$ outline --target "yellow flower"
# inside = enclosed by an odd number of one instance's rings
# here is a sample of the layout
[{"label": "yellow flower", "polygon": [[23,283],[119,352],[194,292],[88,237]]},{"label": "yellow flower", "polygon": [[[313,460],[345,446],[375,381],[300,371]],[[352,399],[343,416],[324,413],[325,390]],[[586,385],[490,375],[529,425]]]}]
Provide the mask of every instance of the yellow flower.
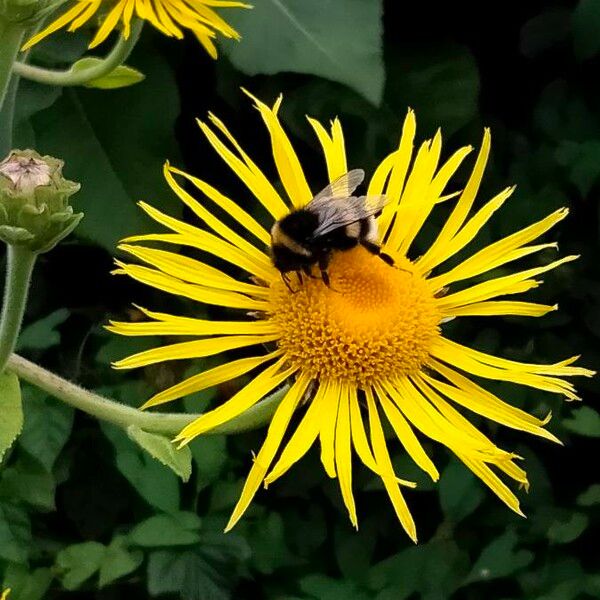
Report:
[{"label": "yellow flower", "polygon": [[9,588],[5,590],[4,590],[0,596],[0,600],[8,600],[8,597],[11,591],[11,589]]},{"label": "yellow flower", "polygon": [[239,40],[241,36],[210,7],[224,8],[229,7],[250,8],[250,5],[237,1],[221,0],[74,0],[69,3],[70,8],[43,30],[31,38],[22,48],[26,50],[47,36],[68,25],[68,31],[75,31],[93,18],[99,11],[103,10],[100,26],[89,47],[93,48],[102,43],[117,26],[121,22],[125,40],[130,36],[131,21],[134,15],[150,23],[165,35],[183,39],[183,29],[191,30],[210,55],[216,59],[217,51],[213,40],[218,32],[228,38]]},{"label": "yellow flower", "polygon": [[[509,427],[558,442],[544,427],[551,415],[542,420],[510,405],[471,380],[469,376],[515,383],[577,399],[573,386],[562,377],[594,373],[572,365],[575,357],[550,365],[523,363],[496,357],[449,340],[442,334],[445,321],[458,317],[515,315],[541,316],[557,307],[503,299],[539,286],[537,276],[577,257],[570,256],[528,269],[483,280],[480,275],[556,244],[528,245],[568,214],[566,208],[482,249],[453,267],[441,266],[467,246],[514,189],[508,187],[476,211],[472,210],[491,146],[487,129],[470,177],[462,192],[444,193],[449,180],[472,148],[462,148],[440,164],[441,134],[422,144],[414,154],[415,115],[408,111],[398,148],[383,159],[368,183],[368,195],[385,194],[388,201],[378,222],[383,250],[396,260],[394,268],[361,247],[334,254],[329,268],[330,288],[317,276],[289,290],[269,259],[270,232],[244,208],[205,182],[166,164],[164,174],[171,188],[203,223],[203,229],[187,224],[141,202],[142,209],[171,232],[127,238],[119,248],[149,266],[118,261],[118,271],[155,288],[203,303],[227,308],[233,320],[211,321],[143,310],[148,322],[112,322],[109,329],[123,335],[187,335],[193,339],[145,351],[116,362],[115,368],[127,369],[170,360],[204,357],[243,348],[245,356],[193,376],[153,396],[144,407],[161,404],[255,371],[255,377],[231,398],[191,423],[175,438],[181,445],[243,413],[288,380],[291,385],[272,418],[263,446],[257,455],[226,530],[231,529],[247,508],[261,484],[267,486],[281,476],[319,439],[323,466],[330,477],[336,478],[352,524],[358,526],[352,487],[352,453],[382,480],[404,530],[416,542],[416,529],[400,487],[415,485],[396,476],[384,436],[382,418],[387,420],[407,454],[436,482],[440,474],[421,442],[423,436],[445,445],[515,512],[521,514],[517,497],[499,477],[500,473],[527,487],[526,472],[514,462],[520,457],[499,448],[463,415],[467,410]],[[271,107],[254,100],[269,132],[276,166],[285,196],[278,190],[214,115],[200,125],[209,142],[265,209],[271,223],[310,201],[319,186],[310,187],[300,162],[277,116],[281,98]],[[337,118],[329,131],[314,119],[309,120],[322,147],[330,182],[348,171],[343,134]],[[427,251],[415,260],[407,257],[424,222],[438,203],[451,200],[454,204],[447,221]],[[208,253],[246,273],[239,278],[185,254],[149,247],[139,242],[163,242]],[[204,198],[200,203],[180,186],[175,175],[194,185]],[[284,441],[291,417],[296,410],[303,414],[294,432]],[[447,291],[456,283],[478,276],[478,283],[455,291]],[[235,227],[215,215],[214,207],[228,215]]]}]

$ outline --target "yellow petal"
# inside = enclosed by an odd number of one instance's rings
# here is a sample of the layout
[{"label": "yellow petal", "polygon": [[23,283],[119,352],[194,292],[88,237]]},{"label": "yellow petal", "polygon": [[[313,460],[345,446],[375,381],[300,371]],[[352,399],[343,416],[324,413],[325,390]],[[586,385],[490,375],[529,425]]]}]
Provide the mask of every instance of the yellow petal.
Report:
[{"label": "yellow petal", "polygon": [[[82,14],[72,21],[67,31],[74,31],[79,28],[87,22],[97,11],[101,5],[102,0],[95,0],[88,3],[86,10]],[[79,0],[80,2],[83,0]]]},{"label": "yellow petal", "polygon": [[127,4],[127,0],[118,0],[117,4],[114,7],[104,19],[101,25],[92,41],[89,45],[89,49],[94,48],[103,42],[115,28],[120,19]]},{"label": "yellow petal", "polygon": [[341,390],[340,383],[336,381],[325,381],[320,384],[324,387],[323,392],[323,404],[324,408],[320,425],[321,462],[328,476],[331,478],[336,478],[335,461],[335,450],[334,443],[336,426],[339,408]]},{"label": "yellow petal", "polygon": [[416,543],[417,541],[416,527],[405,500],[400,490],[387,448],[381,424],[371,389],[370,388],[365,391],[368,405],[369,419],[372,444],[380,475],[398,518],[409,537]]},{"label": "yellow petal", "polygon": [[169,165],[168,167],[171,172],[182,176],[192,183],[209,199],[216,205],[233,218],[249,232],[252,234],[266,246],[269,246],[271,242],[269,233],[248,213],[242,209],[239,205],[207,183],[180,170]]},{"label": "yellow petal", "polygon": [[[326,162],[329,181],[333,182],[341,176],[348,172],[343,132],[341,124],[337,117],[331,123],[331,133],[329,134],[320,122],[315,119],[307,117],[308,121],[313,128],[321,145]],[[381,195],[381,191],[377,194]]]},{"label": "yellow petal", "polygon": [[72,8],[67,11],[43,30],[39,33],[35,35],[24,44],[22,48],[22,52],[27,50],[49,35],[60,29],[77,18],[80,14],[84,12],[89,5],[82,1],[76,3]]},{"label": "yellow petal", "polygon": [[433,481],[439,480],[439,472],[425,451],[409,425],[400,412],[392,403],[381,389],[375,388],[377,396],[387,418],[399,440],[413,461],[431,477]]},{"label": "yellow petal", "polygon": [[224,532],[232,529],[248,507],[266,474],[280,445],[294,411],[304,395],[310,381],[309,377],[303,374],[299,376],[278,407],[271,421],[266,438],[256,458],[246,481],[239,500],[234,509]]},{"label": "yellow petal", "polygon": [[301,165],[296,153],[288,137],[280,123],[277,114],[282,99],[280,95],[272,109],[260,101],[246,90],[242,88],[243,92],[252,99],[261,115],[270,135],[273,155],[281,181],[293,206],[298,208],[306,205],[312,199],[313,195],[309,187]]},{"label": "yellow petal", "polygon": [[114,369],[122,369],[135,368],[170,360],[175,360],[206,357],[230,350],[269,342],[279,338],[279,333],[269,335],[237,335],[204,339],[178,343],[140,352],[113,363]]},{"label": "yellow petal", "polygon": [[547,313],[558,309],[558,305],[547,305],[527,302],[513,301],[489,301],[487,302],[480,302],[464,306],[448,309],[443,313],[447,316],[459,317],[466,316],[517,316],[538,317],[546,315]]},{"label": "yellow petal", "polygon": [[141,408],[145,409],[172,401],[234,379],[249,372],[264,363],[281,355],[282,351],[277,351],[262,356],[246,358],[230,361],[226,363],[199,373],[184,380],[156,394],[142,405]]},{"label": "yellow petal", "polygon": [[357,392],[355,388],[350,388],[349,400],[350,404],[350,417],[352,433],[352,441],[357,454],[363,463],[372,471],[379,475],[378,468],[366,435],[363,419],[360,411],[360,407],[358,401]]},{"label": "yellow petal", "polygon": [[299,460],[305,455],[318,437],[320,425],[323,418],[323,411],[327,409],[323,401],[325,387],[321,384],[317,390],[313,399],[311,400],[306,413],[282,452],[280,457],[264,481],[266,487],[282,476]]},{"label": "yellow petal", "polygon": [[221,405],[197,418],[183,429],[174,440],[182,446],[190,442],[195,437],[229,421],[249,409],[270,392],[281,384],[297,370],[293,367],[282,370],[284,359],[280,360],[268,367],[228,400]]},{"label": "yellow petal", "polygon": [[349,383],[341,383],[340,397],[338,414],[335,433],[335,463],[340,489],[344,503],[348,511],[349,517],[353,526],[358,530],[357,514],[352,489],[352,468],[351,445],[350,411],[349,406]]},{"label": "yellow petal", "polygon": [[489,130],[485,128],[482,144],[474,167],[470,177],[457,203],[436,239],[427,251],[420,261],[421,266],[424,271],[430,271],[435,265],[439,264],[439,256],[443,255],[444,250],[447,245],[456,234],[462,226],[470,211],[480,186],[483,175],[489,154],[491,142],[491,138]]}]

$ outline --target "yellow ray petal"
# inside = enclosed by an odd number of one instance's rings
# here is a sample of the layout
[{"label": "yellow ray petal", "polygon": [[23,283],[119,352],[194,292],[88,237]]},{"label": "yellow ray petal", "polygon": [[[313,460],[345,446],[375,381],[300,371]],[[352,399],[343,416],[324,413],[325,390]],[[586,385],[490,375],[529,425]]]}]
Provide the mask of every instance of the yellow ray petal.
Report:
[{"label": "yellow ray petal", "polygon": [[480,186],[483,175],[488,158],[490,149],[491,141],[490,131],[485,128],[482,144],[474,167],[470,177],[457,203],[436,239],[429,248],[424,256],[419,260],[423,271],[430,271],[435,265],[439,264],[439,256],[443,254],[444,250],[449,242],[456,234],[462,226],[470,211]]},{"label": "yellow ray petal", "polygon": [[[403,126],[398,150],[393,153],[394,161],[386,188],[385,194],[388,202],[384,208],[378,222],[381,240],[385,237],[395,215],[400,202],[409,165],[412,157],[414,138],[416,131],[416,119],[413,111],[409,108]],[[370,186],[369,193],[372,193]]]},{"label": "yellow ray petal", "polygon": [[238,293],[222,290],[218,290],[185,283],[160,271],[137,265],[126,264],[119,261],[114,261],[121,268],[114,272],[118,274],[123,273],[140,282],[169,293],[189,298],[203,303],[232,308],[237,308],[258,311],[267,311],[268,303],[250,298]]},{"label": "yellow ray petal", "polygon": [[227,129],[222,122],[213,115],[209,114],[212,123],[221,130],[240,155],[241,159],[230,150],[205,123],[198,121],[199,126],[212,146],[233,171],[276,220],[280,219],[290,211],[275,189],[262,172],[250,159]]},{"label": "yellow ray petal", "polygon": [[232,529],[248,507],[263,480],[280,445],[295,409],[302,398],[310,381],[307,375],[301,374],[286,395],[277,409],[271,421],[266,438],[256,458],[247,478],[239,500],[234,509],[224,532]]},{"label": "yellow ray petal", "polygon": [[328,476],[331,478],[336,478],[335,461],[335,448],[334,446],[336,426],[339,408],[341,390],[339,381],[325,381],[320,384],[324,386],[323,395],[323,417],[320,424],[321,461]]},{"label": "yellow ray petal", "polygon": [[[384,194],[384,189],[387,183],[390,174],[399,157],[399,150],[395,150],[384,158],[377,167],[368,185],[367,195],[372,196],[379,196]],[[383,227],[379,227],[381,233],[383,231]]]},{"label": "yellow ray petal", "polygon": [[262,356],[246,358],[230,361],[226,363],[199,373],[180,382],[156,394],[143,404],[140,408],[145,409],[172,401],[234,379],[249,372],[262,364],[275,358],[281,355],[282,351],[276,351]]},{"label": "yellow ray petal", "polygon": [[298,208],[304,206],[312,199],[313,195],[309,187],[298,157],[288,137],[279,120],[277,113],[282,100],[281,94],[276,101],[273,108],[269,107],[243,88],[243,92],[254,101],[255,106],[261,115],[270,135],[273,155],[279,176],[292,205]]},{"label": "yellow ray petal", "polygon": [[379,401],[389,422],[399,440],[413,461],[431,477],[433,481],[439,480],[439,472],[425,451],[409,425],[402,415],[400,411],[395,407],[381,388],[376,387],[375,390]]},{"label": "yellow ray petal", "polygon": [[70,23],[67,31],[74,31],[79,28],[87,22],[98,10],[101,5],[102,0],[96,0],[89,2],[85,11]]},{"label": "yellow ray petal", "polygon": [[240,250],[248,255],[258,264],[263,265],[265,269],[269,269],[270,265],[270,260],[267,255],[223,223],[209,211],[198,202],[178,184],[168,168],[166,164],[163,171],[166,180],[170,187],[185,204],[203,221],[216,233],[225,240],[234,245]]},{"label": "yellow ray petal", "polygon": [[87,3],[82,1],[76,3],[74,6],[53,22],[39,33],[30,38],[22,47],[22,52],[27,50],[49,35],[55,32],[74,20],[82,13],[86,10],[90,3]]},{"label": "yellow ray petal", "polygon": [[350,388],[349,400],[350,404],[350,418],[351,424],[353,445],[357,454],[361,460],[370,470],[379,475],[378,468],[366,435],[363,419],[358,401],[357,392],[355,388]]},{"label": "yellow ray petal", "polygon": [[320,122],[313,118],[307,117],[308,121],[313,128],[321,145],[326,162],[329,181],[332,182],[344,174],[348,172],[343,132],[341,124],[338,118],[336,118],[330,122],[330,135]]},{"label": "yellow ray petal", "polygon": [[166,274],[189,283],[225,290],[239,292],[262,298],[267,298],[269,294],[268,288],[254,284],[240,281],[224,273],[218,269],[195,259],[173,252],[140,246],[125,244],[120,244],[117,248],[155,267]]},{"label": "yellow ray petal", "polygon": [[522,410],[503,401],[452,369],[432,359],[428,365],[449,380],[454,385],[449,385],[425,374],[420,375],[427,383],[451,400],[475,413],[511,428],[528,432],[558,443],[561,443],[555,436],[542,427],[548,422],[551,415],[542,420],[535,417]]},{"label": "yellow ray petal", "polygon": [[[502,191],[488,202],[478,211],[467,222],[445,247],[445,248],[438,253],[438,265],[457,253],[471,242],[496,211],[500,208],[513,192],[516,187],[509,187]],[[447,284],[442,283],[441,287]],[[452,278],[448,281],[454,281]]]},{"label": "yellow ray petal", "polygon": [[516,316],[539,317],[546,315],[547,313],[558,309],[558,305],[547,305],[527,302],[513,301],[490,301],[486,302],[480,302],[460,307],[444,310],[444,316],[460,317],[465,316]]},{"label": "yellow ray petal", "polygon": [[572,384],[558,377],[564,376],[579,375],[591,376],[591,372],[585,369],[565,366],[560,363],[552,365],[531,365],[500,359],[478,352],[446,339],[441,338],[432,346],[431,355],[446,363],[477,376],[504,381],[510,381],[514,383],[565,395],[569,399],[574,400],[578,399]]},{"label": "yellow ray petal", "polygon": [[349,515],[350,520],[353,526],[358,530],[358,524],[355,503],[352,490],[352,467],[351,444],[351,434],[349,400],[349,383],[341,383],[339,407],[335,433],[335,462],[341,494]]},{"label": "yellow ray petal", "polygon": [[127,0],[118,0],[117,4],[114,7],[103,20],[95,36],[89,45],[89,49],[94,48],[103,42],[115,28],[120,19],[127,4]]},{"label": "yellow ray petal", "polygon": [[262,260],[258,262],[246,253],[221,238],[162,213],[144,202],[138,204],[152,219],[174,231],[190,238],[196,247],[234,264],[260,278],[267,280],[273,276],[274,269],[269,263]]},{"label": "yellow ray petal", "polygon": [[[552,262],[546,265],[495,278],[470,287],[464,290],[440,298],[436,301],[440,309],[445,310],[487,300],[503,295],[519,293],[524,289],[535,287],[536,283],[532,278],[566,263],[576,260],[579,256],[573,255]],[[434,289],[439,289],[440,278],[433,278],[430,282]]]},{"label": "yellow ray petal", "polygon": [[387,448],[377,409],[371,389],[370,388],[365,391],[368,405],[369,419],[372,444],[380,475],[398,518],[409,537],[416,543],[417,539],[416,527],[405,500],[400,490]]},{"label": "yellow ray petal", "polygon": [[112,363],[115,369],[124,369],[135,368],[164,361],[206,357],[230,350],[269,342],[279,338],[279,334],[269,335],[237,335],[204,339],[178,343],[147,350]]},{"label": "yellow ray petal", "polygon": [[270,235],[252,216],[245,211],[235,202],[204,181],[174,167],[167,165],[170,171],[183,177],[192,183],[209,199],[238,222],[242,226],[264,244],[270,246]]},{"label": "yellow ray petal", "polygon": [[163,30],[167,31],[168,35],[181,39],[183,38],[183,34],[181,30],[174,22],[170,16],[164,5],[162,1],[160,2],[153,2],[154,10],[156,14],[157,20],[161,23]]},{"label": "yellow ray petal", "polygon": [[525,516],[520,509],[519,501],[515,495],[486,464],[481,461],[476,460],[464,454],[457,452],[458,458],[478,477],[512,510],[521,516]]},{"label": "yellow ray petal", "polygon": [[441,134],[439,129],[433,140],[424,142],[419,149],[406,184],[386,241],[385,247],[405,255],[412,240],[418,231],[421,214],[429,214],[434,205],[437,198],[433,198],[429,195],[428,191],[439,160],[441,149]]},{"label": "yellow ray petal", "polygon": [[292,367],[282,370],[285,360],[282,358],[264,370],[227,401],[209,412],[203,414],[188,425],[178,434],[174,441],[179,442],[180,447],[188,443],[195,437],[229,421],[249,409],[282,383],[295,372],[296,368]]},{"label": "yellow ray petal", "polygon": [[314,397],[310,402],[306,413],[287,444],[278,460],[264,481],[266,487],[282,476],[299,460],[307,453],[319,435],[319,431],[324,412],[327,407],[323,405],[325,385],[321,384],[317,390]]}]

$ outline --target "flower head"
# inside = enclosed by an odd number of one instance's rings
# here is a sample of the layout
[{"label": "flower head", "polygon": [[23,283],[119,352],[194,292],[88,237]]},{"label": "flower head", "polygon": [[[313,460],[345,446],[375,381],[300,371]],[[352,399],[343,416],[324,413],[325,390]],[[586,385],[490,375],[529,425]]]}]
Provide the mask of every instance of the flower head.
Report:
[{"label": "flower head", "polygon": [[62,15],[33,37],[23,46],[24,51],[54,32],[68,26],[68,31],[75,31],[99,14],[101,23],[95,36],[88,47],[93,48],[102,43],[117,26],[121,23],[123,36],[127,39],[130,35],[131,21],[134,16],[149,22],[165,35],[183,39],[183,30],[190,29],[213,59],[217,57],[217,51],[213,40],[218,33],[228,38],[239,40],[240,36],[213,8],[227,8],[231,7],[250,8],[250,5],[241,2],[228,0],[155,0],[151,2],[144,0],[70,0],[68,9]]},{"label": "flower head", "polygon": [[[454,342],[444,335],[444,322],[457,317],[515,315],[540,317],[557,307],[509,299],[513,295],[539,286],[537,276],[577,257],[571,256],[506,275],[480,278],[491,270],[556,245],[551,243],[529,245],[567,215],[566,208],[482,249],[453,267],[443,265],[467,246],[514,190],[508,187],[476,211],[472,211],[491,145],[487,129],[471,174],[462,192],[445,193],[449,180],[472,149],[462,147],[441,165],[441,133],[414,150],[415,115],[409,110],[398,147],[382,160],[368,183],[368,195],[386,195],[387,202],[378,220],[380,244],[396,263],[392,266],[360,246],[331,254],[328,287],[317,273],[298,279],[294,290],[287,286],[269,258],[270,233],[250,213],[204,181],[167,165],[164,172],[170,187],[206,226],[204,230],[169,216],[142,202],[142,209],[171,232],[131,237],[119,247],[147,266],[118,261],[118,271],[163,291],[232,310],[232,321],[208,321],[143,310],[149,321],[136,323],[112,322],[110,329],[124,335],[187,335],[193,339],[145,351],[116,362],[117,369],[139,367],[162,361],[208,356],[226,351],[254,348],[247,356],[199,373],[155,395],[144,406],[155,406],[251,372],[254,378],[231,398],[188,425],[177,438],[181,445],[239,415],[288,380],[291,385],[276,411],[227,527],[231,528],[244,513],[261,484],[274,483],[319,440],[323,465],[329,477],[336,478],[351,521],[357,527],[357,514],[352,489],[352,452],[383,481],[401,525],[415,541],[416,529],[401,488],[415,485],[396,476],[383,432],[383,418],[388,422],[406,452],[435,482],[440,474],[421,441],[425,436],[447,447],[514,511],[520,514],[519,501],[501,475],[527,487],[526,473],[517,463],[518,455],[500,449],[462,414],[472,412],[509,427],[558,442],[544,427],[551,415],[540,419],[514,407],[471,380],[469,376],[515,383],[577,399],[573,386],[562,378],[593,373],[572,365],[575,357],[550,365],[522,363],[497,357]],[[274,160],[285,194],[284,198],[216,116],[199,124],[209,142],[269,214],[270,225],[294,208],[304,207],[318,190],[310,187],[300,162],[278,118],[279,98],[273,108],[255,101],[270,134]],[[330,181],[349,171],[340,121],[334,120],[329,131],[316,121],[309,119],[322,147]],[[417,234],[437,203],[453,202],[449,217],[426,252],[418,258],[409,258]],[[166,250],[146,246],[143,242],[160,242],[201,250],[242,269],[247,276],[237,278],[202,261]],[[198,201],[181,187],[176,175],[193,184],[205,199]],[[238,223],[234,228],[209,210],[216,205]],[[294,411],[303,413],[295,432],[287,432]],[[455,291],[454,284],[476,277],[479,282]]]}]

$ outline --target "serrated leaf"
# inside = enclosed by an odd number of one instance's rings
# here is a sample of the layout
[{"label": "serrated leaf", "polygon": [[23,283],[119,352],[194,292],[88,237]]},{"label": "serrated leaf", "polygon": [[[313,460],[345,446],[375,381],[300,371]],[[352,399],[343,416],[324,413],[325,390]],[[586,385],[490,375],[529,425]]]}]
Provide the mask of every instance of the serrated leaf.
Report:
[{"label": "serrated leaf", "polygon": [[103,544],[91,541],[72,545],[65,548],[57,554],[55,564],[55,569],[59,572],[63,586],[68,590],[76,590],[87,580],[99,570],[107,550]]},{"label": "serrated leaf", "polygon": [[312,74],[348,85],[374,104],[379,104],[382,96],[385,76],[382,47],[382,2],[378,0],[346,0],[342,2],[322,2],[318,0],[264,0],[255,5],[253,10],[232,12],[227,18],[242,35],[243,43],[223,42],[223,50],[235,66],[245,73],[252,75],[291,72]]},{"label": "serrated leaf", "polygon": [[6,372],[0,375],[0,462],[3,458],[5,453],[12,445],[22,430],[23,424],[23,415],[22,404],[19,380],[15,374]]},{"label": "serrated leaf", "polygon": [[600,414],[590,407],[588,406],[583,406],[572,411],[570,418],[563,420],[562,425],[568,430],[583,436],[594,437],[600,437]]},{"label": "serrated leaf", "polygon": [[[118,65],[114,70],[103,76],[89,81],[84,84],[84,87],[103,89],[115,89],[129,86],[140,82],[145,78],[144,74],[134,68],[124,65]],[[95,57],[83,57],[71,66],[71,71],[74,73],[85,71],[91,68],[95,68],[103,62],[103,60]]]},{"label": "serrated leaf", "polygon": [[184,482],[189,480],[191,473],[191,465],[192,457],[191,452],[188,446],[179,449],[172,443],[171,438],[162,435],[146,432],[134,425],[127,427],[127,433],[130,438],[138,444],[152,456],[166,466],[172,469]]},{"label": "serrated leaf", "polygon": [[167,515],[156,515],[139,524],[133,528],[128,537],[131,544],[143,547],[160,547],[196,544],[200,539],[198,532],[201,526],[201,519],[194,513],[178,512]]},{"label": "serrated leaf", "polygon": [[142,551],[130,550],[126,547],[126,539],[122,536],[117,536],[106,549],[99,571],[99,587],[101,588],[126,575],[136,570],[142,562],[144,557]]}]

